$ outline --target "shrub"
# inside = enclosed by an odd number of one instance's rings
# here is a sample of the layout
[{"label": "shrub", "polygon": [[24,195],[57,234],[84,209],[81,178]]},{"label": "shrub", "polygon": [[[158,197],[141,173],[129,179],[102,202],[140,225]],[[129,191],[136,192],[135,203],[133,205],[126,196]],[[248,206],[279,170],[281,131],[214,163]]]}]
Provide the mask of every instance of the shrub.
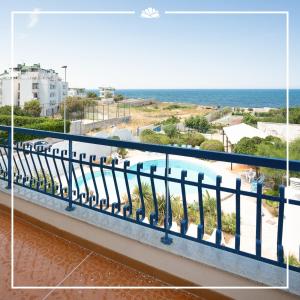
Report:
[{"label": "shrub", "polygon": [[[207,191],[203,199],[204,210],[205,218],[204,216],[205,224],[204,228],[207,234],[211,234],[217,225],[217,218],[216,199],[210,196]],[[154,207],[152,190],[150,184],[142,181],[142,193],[144,201],[145,207],[145,215],[149,220],[151,212],[154,212]],[[180,197],[176,196],[170,195],[171,206],[172,212],[172,218],[179,226],[184,217],[182,201]],[[222,230],[227,233],[231,234],[235,234],[236,228],[235,224],[236,216],[234,213],[230,214],[222,213]],[[188,204],[188,218],[190,223],[199,224],[199,210],[198,205],[195,201],[194,203]],[[158,225],[162,227],[165,213],[165,196],[161,194],[157,194],[158,214]],[[133,216],[135,217],[136,211],[141,206],[140,197],[140,192],[138,186],[136,185],[133,190],[132,195]],[[123,196],[125,203],[129,203],[128,202],[127,194]]]},{"label": "shrub", "polygon": [[[55,190],[57,186],[59,186],[58,182],[53,178],[53,183],[52,181],[50,173],[46,172],[45,173],[45,177],[43,172],[39,171],[38,174],[38,178],[35,174],[31,179],[33,179],[33,181],[31,187],[31,188],[36,189],[38,189],[37,183],[38,179],[43,180],[43,186],[42,186],[43,188],[45,184],[46,186],[46,192],[52,194],[53,191],[55,195],[56,194],[60,192]],[[28,182],[25,184],[28,186],[31,184]],[[41,189],[41,186],[40,187]]]},{"label": "shrub", "polygon": [[183,134],[181,138],[184,143],[185,144],[190,145],[194,147],[196,146],[200,146],[205,140],[205,138],[202,134],[194,132],[192,133]]},{"label": "shrub", "polygon": [[205,140],[200,146],[200,148],[204,150],[217,151],[224,151],[224,146],[221,141],[215,140]]},{"label": "shrub", "polygon": [[126,157],[128,153],[127,149],[123,148],[118,148],[118,152],[117,150],[118,154],[122,157],[122,159],[126,158]]},{"label": "shrub", "polygon": [[33,99],[33,100],[25,102],[23,110],[26,115],[28,116],[35,117],[39,117],[41,113],[42,109],[41,104],[40,106],[40,101],[36,99]]},{"label": "shrub", "polygon": [[201,116],[192,116],[185,120],[185,126],[189,128],[194,129],[200,132],[205,133],[210,129],[210,125],[208,121],[205,117]]},{"label": "shrub", "polygon": [[116,94],[114,97],[114,101],[117,102],[124,100],[124,96],[121,94]]},{"label": "shrub", "polygon": [[[297,258],[297,257],[292,254],[290,254],[289,257],[289,265],[297,267],[300,267],[300,262]],[[287,261],[286,256],[285,258],[285,264]]]},{"label": "shrub", "polygon": [[[0,115],[11,115],[11,107],[10,105],[7,105],[0,107]],[[14,115],[16,116],[20,116],[24,115],[24,112],[20,106],[14,106]]]},{"label": "shrub", "polygon": [[[217,227],[217,213],[216,200],[215,198],[210,196],[208,192],[206,191],[203,202],[205,218],[204,216],[205,225],[204,228],[206,233],[208,234],[212,234],[213,230]],[[222,231],[233,235],[236,231],[236,214],[234,213],[229,214],[225,213],[222,212]]]},{"label": "shrub", "polygon": [[109,137],[114,140],[120,140],[120,137],[116,135]]},{"label": "shrub", "polygon": [[180,109],[184,109],[189,107],[185,105],[175,104],[171,104],[163,108],[163,110],[169,110]]},{"label": "shrub", "polygon": [[[152,192],[150,185],[148,183],[142,182],[142,193],[145,205],[145,214],[150,220],[150,214],[155,211],[154,206]],[[140,208],[141,204],[140,199],[140,194],[138,186],[136,185],[133,190],[132,195],[132,211],[134,217],[136,214],[136,210]],[[158,221],[158,225],[162,227],[164,219],[164,214],[165,200],[164,196],[158,194],[157,196],[158,208],[158,214],[159,218]],[[125,202],[128,203],[127,195],[122,198],[125,198]]]},{"label": "shrub", "polygon": [[91,92],[91,91],[87,93],[87,97],[90,98],[97,98],[97,94],[95,92]]},{"label": "shrub", "polygon": [[[32,125],[33,123],[37,124],[38,123],[42,123],[50,119],[44,117],[40,117],[34,118],[27,116],[14,116],[14,126],[18,127],[22,127],[28,125]],[[0,124],[3,125],[10,126],[11,124],[11,116],[9,115],[0,115]]]},{"label": "shrub", "polygon": [[170,138],[177,136],[179,133],[179,132],[176,125],[174,124],[168,124],[163,127],[163,129],[166,135]]},{"label": "shrub", "polygon": [[258,118],[253,115],[249,113],[247,113],[243,115],[243,123],[245,123],[249,125],[256,125],[258,120]]},{"label": "shrub", "polygon": [[110,156],[106,158],[106,162],[105,163],[109,165],[110,164],[112,163],[113,158]]},{"label": "shrub", "polygon": [[[40,130],[58,132],[64,132],[64,121],[62,120],[48,120],[48,121],[41,123],[34,123],[30,125],[27,125],[26,128]],[[38,138],[40,138],[43,136],[38,136],[25,134],[21,133],[15,133],[14,137],[16,141],[26,141]],[[68,133],[70,129],[70,123],[68,120],[66,123],[66,129]]]},{"label": "shrub", "polygon": [[257,144],[261,142],[258,139],[254,140],[252,138],[244,137],[235,145],[234,146],[234,152],[236,153],[254,155],[257,150]]},{"label": "shrub", "polygon": [[234,235],[236,231],[236,214],[234,213],[228,214],[222,213],[222,230],[227,233]]},{"label": "shrub", "polygon": [[176,124],[180,122],[180,119],[179,118],[175,116],[172,116],[167,119],[160,122],[159,124],[165,125],[172,124]]},{"label": "shrub", "polygon": [[145,143],[158,144],[170,144],[171,140],[170,139],[167,135],[159,133],[155,133],[155,132],[149,129],[144,129],[146,130],[143,130],[140,136],[141,141]]}]

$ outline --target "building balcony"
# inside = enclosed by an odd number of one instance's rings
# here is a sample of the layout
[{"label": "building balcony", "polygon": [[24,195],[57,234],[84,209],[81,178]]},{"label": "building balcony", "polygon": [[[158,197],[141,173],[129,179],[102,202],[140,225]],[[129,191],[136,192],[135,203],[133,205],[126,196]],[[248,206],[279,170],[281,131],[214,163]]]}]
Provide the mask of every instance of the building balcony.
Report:
[{"label": "building balcony", "polygon": [[[286,290],[255,291],[256,296],[276,299],[292,299],[300,294],[300,267],[290,261],[288,289],[284,288],[287,284],[286,275],[288,248],[293,251],[299,247],[300,237],[298,233],[300,204],[297,194],[282,185],[278,193],[272,195],[265,193],[265,183],[261,177],[251,184],[244,177],[229,171],[231,163],[239,167],[245,164],[254,168],[265,167],[278,170],[300,171],[300,162],[271,158],[207,151],[195,148],[146,144],[18,128],[14,128],[14,136],[20,139],[25,135],[59,140],[51,149],[35,148],[30,144],[15,141],[11,149],[11,127],[0,126],[6,138],[0,141],[0,164],[1,204],[9,206],[9,192],[14,184],[15,204],[15,281],[16,285],[60,285],[160,286],[165,285],[194,286],[276,286]],[[182,292],[151,291],[151,297],[184,298],[220,299],[220,297],[231,297],[237,299],[253,299],[253,293],[227,289],[218,291],[220,295],[192,289],[193,295]],[[127,149],[130,154],[125,160],[114,152],[118,149]],[[25,218],[49,231],[43,231],[24,222]],[[4,216],[5,227],[9,227],[8,215]],[[287,231],[287,215],[289,219],[289,226]],[[77,266],[73,274],[67,275]],[[128,292],[131,297],[138,294]],[[275,213],[268,207],[270,203]],[[62,236],[64,240],[54,235]],[[26,245],[25,252],[22,245]]]}]

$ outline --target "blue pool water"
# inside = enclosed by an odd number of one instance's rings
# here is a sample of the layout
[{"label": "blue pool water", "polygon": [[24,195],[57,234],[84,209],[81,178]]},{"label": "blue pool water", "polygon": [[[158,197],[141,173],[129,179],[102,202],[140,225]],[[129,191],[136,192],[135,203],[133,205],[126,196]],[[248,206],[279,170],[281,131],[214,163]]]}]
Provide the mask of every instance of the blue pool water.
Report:
[{"label": "blue pool water", "polygon": [[[215,183],[217,174],[211,169],[200,163],[196,163],[183,160],[172,159],[168,162],[171,169],[171,174],[168,176],[175,178],[181,178],[181,171],[186,169],[187,173],[186,180],[194,181],[198,181],[198,173],[204,173],[204,183],[211,184]],[[150,173],[150,167],[155,165],[157,169],[156,174],[160,175],[164,175],[165,169],[165,159],[160,159],[158,160],[149,160],[143,163],[143,167],[142,172]],[[113,182],[112,173],[110,170],[105,170],[104,172],[109,192],[112,196],[112,200],[116,196]],[[116,176],[121,197],[126,193],[124,174],[116,171]],[[103,184],[100,170],[94,172],[99,192],[99,194],[105,196]],[[181,195],[181,187],[179,183],[169,183],[170,193],[173,195]],[[165,192],[165,185],[163,180],[156,179],[155,182],[156,192],[161,194]],[[132,193],[133,188],[137,185],[137,176],[132,174],[128,174],[129,185]],[[186,190],[187,196],[197,194],[197,187],[186,186]],[[87,186],[93,191],[93,186],[91,173],[86,173]],[[82,177],[78,177],[78,183],[82,193],[84,190],[84,182]],[[142,182],[146,182],[150,184],[150,179],[145,177],[141,177]],[[137,165],[131,165],[130,170],[137,170]],[[75,187],[75,181],[72,186]]]}]

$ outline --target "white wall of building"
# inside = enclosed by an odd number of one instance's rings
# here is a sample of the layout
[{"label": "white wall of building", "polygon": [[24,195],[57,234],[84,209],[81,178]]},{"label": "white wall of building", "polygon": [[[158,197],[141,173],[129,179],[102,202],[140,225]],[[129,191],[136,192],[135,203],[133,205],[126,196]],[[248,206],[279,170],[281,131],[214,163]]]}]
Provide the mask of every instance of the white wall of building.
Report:
[{"label": "white wall of building", "polygon": [[[6,78],[2,79],[0,79],[0,106],[9,105],[11,105],[11,80]],[[17,87],[15,87],[14,90],[14,104],[17,105]]]},{"label": "white wall of building", "polygon": [[[99,87],[99,97],[103,99],[108,98],[113,98],[115,94],[115,88],[109,87]],[[110,95],[112,96],[109,96]]]},{"label": "white wall of building", "polygon": [[[269,135],[275,136],[280,138],[284,140],[286,140],[287,132],[287,125],[284,123],[261,122],[260,122],[257,123],[257,128],[262,131]],[[289,133],[290,141],[292,141],[296,139],[296,138],[300,138],[300,125],[298,124],[289,124]]]},{"label": "white wall of building", "polygon": [[67,83],[63,82],[56,72],[50,69],[49,70],[43,69],[38,65],[29,66],[19,65],[10,74],[4,73],[0,75],[0,105],[11,105],[11,99],[10,95],[11,87],[11,76],[14,76],[14,104],[23,107],[26,102],[35,99],[39,99],[42,107],[42,115],[50,115],[53,109],[57,109],[58,106],[67,95],[68,87]]},{"label": "white wall of building", "polygon": [[87,93],[85,89],[83,88],[69,88],[68,91],[68,96],[71,97],[78,97],[82,98],[87,97]]}]

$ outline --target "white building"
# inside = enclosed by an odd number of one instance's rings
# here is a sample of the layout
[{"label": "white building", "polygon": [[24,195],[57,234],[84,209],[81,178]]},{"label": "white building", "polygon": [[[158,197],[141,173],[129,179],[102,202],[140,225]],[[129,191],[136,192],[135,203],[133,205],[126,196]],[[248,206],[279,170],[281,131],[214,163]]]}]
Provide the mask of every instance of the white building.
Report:
[{"label": "white building", "polygon": [[33,99],[37,99],[40,101],[42,108],[42,115],[50,115],[55,112],[56,112],[61,101],[67,96],[68,84],[62,80],[54,70],[50,69],[44,69],[40,67],[40,64],[35,64],[31,66],[27,66],[24,64],[19,64],[9,72],[6,71],[2,74],[0,74],[0,106],[7,105],[11,105],[11,80],[14,79],[13,86],[14,86],[13,93],[13,97],[14,105],[22,107],[24,106],[25,102],[29,101]]},{"label": "white building", "polygon": [[99,87],[99,97],[102,99],[113,98],[115,94],[115,88],[111,87]]},{"label": "white building", "polygon": [[86,92],[85,88],[69,88],[68,91],[68,96],[71,97],[76,97],[83,98],[87,97],[87,90]]}]

